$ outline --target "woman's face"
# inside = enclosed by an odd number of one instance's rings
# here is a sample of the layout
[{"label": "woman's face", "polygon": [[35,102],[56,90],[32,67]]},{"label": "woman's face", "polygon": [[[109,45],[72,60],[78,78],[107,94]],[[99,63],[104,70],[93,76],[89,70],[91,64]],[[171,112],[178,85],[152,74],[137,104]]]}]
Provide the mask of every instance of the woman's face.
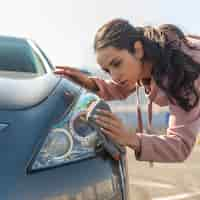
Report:
[{"label": "woman's face", "polygon": [[129,89],[131,89],[130,90],[134,88],[137,81],[142,79],[144,74],[143,65],[140,59],[134,54],[129,53],[127,50],[120,50],[116,48],[112,47],[106,47],[106,48],[99,50],[96,52],[97,60],[98,64],[101,66],[102,70],[106,71],[111,76],[112,80],[118,83],[123,85]]}]

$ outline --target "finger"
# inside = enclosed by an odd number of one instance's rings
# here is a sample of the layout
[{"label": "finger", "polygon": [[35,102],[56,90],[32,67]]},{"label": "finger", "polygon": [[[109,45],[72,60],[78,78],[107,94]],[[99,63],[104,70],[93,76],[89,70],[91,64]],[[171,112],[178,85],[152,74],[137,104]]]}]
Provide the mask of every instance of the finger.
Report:
[{"label": "finger", "polygon": [[105,122],[98,120],[96,120],[96,123],[99,124],[100,127],[110,131],[114,134],[118,134],[118,128],[116,128],[113,124],[109,124]]},{"label": "finger", "polygon": [[64,70],[65,69],[59,69],[61,68],[57,69],[57,67],[54,71],[54,72],[58,72],[58,73],[62,72],[63,74]]},{"label": "finger", "polygon": [[55,70],[56,71],[70,72],[74,71],[65,67],[61,68],[63,67],[56,67]]},{"label": "finger", "polygon": [[117,137],[111,132],[113,131],[109,131],[109,130],[102,127],[101,130],[101,131],[107,135],[108,136],[112,138],[113,138]]},{"label": "finger", "polygon": [[114,120],[119,120],[118,117],[115,117],[117,116],[110,111],[105,110],[101,109],[97,109],[97,113],[101,115],[104,115],[108,117],[113,119]]},{"label": "finger", "polygon": [[112,130],[113,129],[113,125],[104,121],[102,121],[98,119],[95,120],[95,121],[99,126],[109,130]]},{"label": "finger", "polygon": [[54,73],[65,74],[67,74],[66,71],[62,70],[54,70]]},{"label": "finger", "polygon": [[56,70],[60,70],[68,72],[76,72],[78,71],[74,68],[66,66],[56,66]]},{"label": "finger", "polygon": [[57,66],[56,69],[59,69],[70,72],[75,72],[75,73],[79,72],[80,74],[80,70],[74,67],[64,66]]},{"label": "finger", "polygon": [[60,75],[68,75],[63,71],[54,71],[55,74]]},{"label": "finger", "polygon": [[61,66],[56,66],[56,69],[63,69],[67,67]]},{"label": "finger", "polygon": [[56,69],[65,69],[63,70],[67,69],[72,70],[75,69],[73,67],[65,66],[56,66]]},{"label": "finger", "polygon": [[74,75],[74,72],[70,71],[71,70],[60,69],[56,69],[55,71],[54,69],[54,73],[61,75],[71,76]]},{"label": "finger", "polygon": [[112,124],[113,127],[118,128],[120,127],[119,122],[120,121],[112,119],[109,117],[100,115],[96,115],[95,118],[95,119],[105,123],[108,124]]},{"label": "finger", "polygon": [[120,142],[119,136],[118,138],[114,133],[113,135],[113,132],[104,128],[101,128],[101,130],[106,136],[110,138],[117,143],[121,143]]}]

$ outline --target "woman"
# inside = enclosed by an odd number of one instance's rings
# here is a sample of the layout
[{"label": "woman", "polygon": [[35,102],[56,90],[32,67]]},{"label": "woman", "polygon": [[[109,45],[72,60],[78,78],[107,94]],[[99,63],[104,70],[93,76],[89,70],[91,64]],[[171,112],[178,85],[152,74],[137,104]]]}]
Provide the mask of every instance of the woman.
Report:
[{"label": "woman", "polygon": [[177,27],[173,25],[163,25],[156,29],[150,26],[144,27],[134,27],[128,21],[121,19],[115,19],[102,26],[98,31],[95,38],[94,47],[96,53],[97,61],[102,70],[106,71],[112,79],[111,81],[103,80],[96,77],[89,77],[70,67],[58,67],[55,73],[65,75],[90,90],[96,93],[105,100],[124,99],[132,93],[136,91],[139,86],[144,86],[146,92],[150,101],[162,106],[169,105],[170,114],[169,125],[166,135],[156,135],[152,130],[150,135],[143,132],[141,121],[140,110],[138,110],[140,126],[134,134],[125,128],[124,124],[121,121],[115,114],[101,110],[96,117],[96,121],[102,127],[102,131],[121,145],[130,147],[135,151],[136,159],[142,161],[167,162],[180,162],[185,160],[189,155],[195,143],[196,137],[200,127],[200,50],[200,43],[196,40],[185,37],[181,30]]}]

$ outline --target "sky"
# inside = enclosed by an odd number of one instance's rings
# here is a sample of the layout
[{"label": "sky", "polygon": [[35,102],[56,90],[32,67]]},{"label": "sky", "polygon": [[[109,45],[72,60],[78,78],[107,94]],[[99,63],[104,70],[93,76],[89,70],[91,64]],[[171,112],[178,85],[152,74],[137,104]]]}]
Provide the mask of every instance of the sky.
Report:
[{"label": "sky", "polygon": [[48,0],[6,0],[1,1],[0,12],[0,35],[7,35],[31,38],[38,43],[41,48],[43,49],[54,65],[67,65],[75,67],[87,67],[92,68],[97,67],[95,58],[95,54],[93,50],[93,42],[95,34],[98,28],[109,20],[116,18],[123,18],[128,20],[134,25],[157,25],[163,23],[172,23],[178,25],[186,33],[200,34],[200,27],[199,23],[200,15],[200,1],[196,0],[192,0],[188,1],[184,0],[108,0],[54,0]]}]

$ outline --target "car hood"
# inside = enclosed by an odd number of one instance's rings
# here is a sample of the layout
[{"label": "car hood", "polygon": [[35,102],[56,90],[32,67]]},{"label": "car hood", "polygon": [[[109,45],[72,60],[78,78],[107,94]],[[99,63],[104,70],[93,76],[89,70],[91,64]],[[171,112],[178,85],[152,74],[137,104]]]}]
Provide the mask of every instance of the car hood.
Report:
[{"label": "car hood", "polygon": [[38,104],[47,98],[54,89],[60,80],[60,78],[56,76],[52,73],[49,73],[42,76],[40,76],[33,74],[28,73],[10,72],[0,72],[0,96],[1,94],[0,109],[4,110],[25,109],[31,107],[37,104]]}]

